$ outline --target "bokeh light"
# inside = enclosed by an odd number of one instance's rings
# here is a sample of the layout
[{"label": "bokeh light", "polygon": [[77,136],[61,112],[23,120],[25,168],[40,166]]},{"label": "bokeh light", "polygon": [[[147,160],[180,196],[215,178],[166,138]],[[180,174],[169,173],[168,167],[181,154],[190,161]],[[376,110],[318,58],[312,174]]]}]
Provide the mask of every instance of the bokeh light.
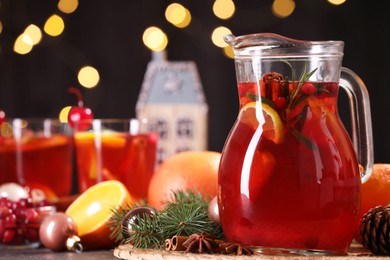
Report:
[{"label": "bokeh light", "polygon": [[233,1],[231,0],[216,0],[213,5],[213,12],[215,16],[221,19],[228,19],[232,17],[234,15],[235,11],[235,5]]},{"label": "bokeh light", "polygon": [[84,66],[86,67],[81,68],[78,74],[78,80],[80,84],[81,85],[86,88],[90,88],[97,87],[95,86],[99,83],[100,77],[98,72],[94,67],[88,66]]},{"label": "bokeh light", "polygon": [[33,42],[30,36],[24,33],[22,33],[16,40],[14,44],[14,51],[19,54],[23,54],[22,55],[29,53],[32,50],[33,46]]},{"label": "bokeh light", "polygon": [[340,5],[346,2],[346,0],[328,0],[329,3],[335,5]]},{"label": "bokeh light", "polygon": [[216,28],[215,28],[213,32],[212,33],[211,38],[213,43],[217,46],[221,48],[223,48],[227,46],[227,42],[226,44],[223,38],[225,35],[230,34],[232,33],[230,29],[229,29],[225,27],[221,26]]},{"label": "bokeh light", "polygon": [[60,122],[67,123],[68,121],[68,117],[69,111],[71,108],[71,106],[67,106],[63,108],[62,109],[59,114],[59,118]]},{"label": "bokeh light", "polygon": [[274,0],[273,4],[272,5],[272,11],[274,15],[280,18],[285,18],[291,15],[293,12],[295,8],[295,4],[294,0]]},{"label": "bokeh light", "polygon": [[57,6],[60,11],[64,13],[69,14],[73,12],[77,9],[78,5],[78,0],[60,0]]},{"label": "bokeh light", "polygon": [[176,27],[180,28],[184,28],[188,26],[191,22],[192,18],[191,14],[188,9],[185,9],[186,13],[185,19],[180,23],[176,24]]},{"label": "bokeh light", "polygon": [[157,27],[153,26],[151,26],[144,31],[142,39],[145,46],[154,51],[161,51],[165,49],[168,43],[168,39],[166,35],[162,30]]},{"label": "bokeh light", "polygon": [[165,15],[166,20],[175,26],[179,28],[183,28],[188,26],[190,24],[191,20],[191,14],[188,9],[187,9],[183,6],[180,4],[176,3],[172,3],[166,8]]},{"label": "bokeh light", "polygon": [[59,16],[54,14],[50,17],[49,17],[45,23],[44,27],[44,31],[49,35],[52,36],[56,36],[60,35],[63,31],[65,26],[64,23],[63,19]]},{"label": "bokeh light", "polygon": [[3,25],[1,21],[0,22],[0,35],[2,33],[3,29]]},{"label": "bokeh light", "polygon": [[41,40],[42,38],[42,34],[41,29],[37,26],[33,24],[31,24],[25,29],[24,33],[30,37],[32,41],[33,46],[34,45],[38,44]]},{"label": "bokeh light", "polygon": [[234,58],[234,54],[233,50],[231,46],[228,45],[223,48],[223,52],[225,56],[232,59]]}]

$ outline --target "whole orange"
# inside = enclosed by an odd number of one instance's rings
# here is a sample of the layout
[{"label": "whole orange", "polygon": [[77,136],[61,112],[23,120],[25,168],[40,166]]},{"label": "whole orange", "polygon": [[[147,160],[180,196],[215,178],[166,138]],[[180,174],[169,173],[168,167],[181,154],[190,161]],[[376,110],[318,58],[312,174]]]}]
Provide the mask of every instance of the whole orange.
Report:
[{"label": "whole orange", "polygon": [[172,201],[173,197],[173,192],[178,191],[197,191],[206,198],[212,198],[217,195],[218,170],[221,154],[222,153],[211,151],[185,151],[173,155],[164,161],[156,170],[149,185],[148,194],[148,203],[152,206],[159,210],[162,210],[166,202]]},{"label": "whole orange", "polygon": [[[373,167],[372,173],[370,177],[366,182],[361,185],[360,198],[359,225],[363,216],[371,209],[379,205],[384,206],[388,205],[390,202],[390,164],[380,163],[375,163]],[[358,227],[354,236],[354,237],[358,242],[362,241],[360,233],[360,227]]]},{"label": "whole orange", "polygon": [[372,174],[366,182],[361,185],[361,189],[360,212],[359,219],[361,219],[370,209],[380,205],[384,207],[390,203],[390,164],[381,163],[377,163],[373,165],[373,169]]}]

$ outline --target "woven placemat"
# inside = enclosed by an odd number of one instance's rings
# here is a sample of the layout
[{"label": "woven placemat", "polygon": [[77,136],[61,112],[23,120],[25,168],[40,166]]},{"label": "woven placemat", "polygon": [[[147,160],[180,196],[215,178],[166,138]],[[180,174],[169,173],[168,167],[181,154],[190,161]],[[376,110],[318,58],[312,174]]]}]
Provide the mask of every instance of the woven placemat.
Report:
[{"label": "woven placemat", "polygon": [[286,259],[290,260],[294,259],[299,260],[301,259],[306,260],[317,259],[321,260],[340,259],[357,259],[362,260],[367,259],[371,260],[389,258],[384,256],[375,256],[365,249],[359,244],[352,244],[348,255],[338,256],[331,256],[317,255],[304,256],[289,254],[283,254],[277,253],[271,254],[265,254],[255,253],[255,255],[249,256],[222,255],[220,254],[198,254],[152,249],[134,249],[131,245],[125,244],[117,247],[114,251],[114,256],[120,259],[154,260],[177,260],[181,259],[186,260],[203,260],[212,259],[216,260],[247,259],[267,259],[274,260],[279,259],[281,260]]}]

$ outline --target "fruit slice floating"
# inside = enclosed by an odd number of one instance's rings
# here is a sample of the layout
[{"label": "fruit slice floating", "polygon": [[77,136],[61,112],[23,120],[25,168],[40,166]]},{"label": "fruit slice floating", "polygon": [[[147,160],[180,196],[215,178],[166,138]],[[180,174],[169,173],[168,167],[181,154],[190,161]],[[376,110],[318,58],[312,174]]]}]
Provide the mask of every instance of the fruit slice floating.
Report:
[{"label": "fruit slice floating", "polygon": [[[98,135],[92,132],[79,132],[75,133],[76,146],[78,146],[79,150],[84,150],[84,153],[88,154],[87,156],[90,162],[89,177],[92,180],[96,180],[98,176],[98,171],[97,167],[98,163],[98,155],[103,152],[96,147],[96,143],[101,142],[101,146],[103,150],[108,149],[118,151],[125,148],[127,140],[125,136],[119,133],[116,133],[112,131],[101,132],[100,135]],[[105,179],[115,179],[112,173],[110,173],[108,169],[102,169],[102,173]],[[99,141],[94,139],[100,137]]]},{"label": "fruit slice floating", "polygon": [[[125,136],[121,136],[120,134],[116,134],[112,132],[104,132],[100,134],[101,140],[101,142],[105,145],[112,147],[121,147],[125,146],[126,142],[126,140]],[[79,142],[90,142],[94,143],[95,141],[94,142],[96,135],[92,132],[79,132],[74,135],[78,143]]]},{"label": "fruit slice floating", "polygon": [[284,142],[284,135],[282,122],[277,112],[272,108],[268,105],[264,103],[260,105],[263,113],[264,119],[258,118],[256,115],[256,102],[252,102],[247,104],[240,110],[239,119],[241,122],[255,129],[259,126],[259,120],[264,121],[262,125],[263,131],[263,136],[277,144],[280,144]]},{"label": "fruit slice floating", "polygon": [[114,180],[97,183],[84,192],[71,204],[70,204],[65,213],[74,220],[78,228],[78,235],[80,238],[85,249],[96,249],[111,248],[115,246],[115,242],[110,237],[111,232],[108,225],[114,209],[128,205],[132,203],[131,197],[126,187],[121,182]]}]

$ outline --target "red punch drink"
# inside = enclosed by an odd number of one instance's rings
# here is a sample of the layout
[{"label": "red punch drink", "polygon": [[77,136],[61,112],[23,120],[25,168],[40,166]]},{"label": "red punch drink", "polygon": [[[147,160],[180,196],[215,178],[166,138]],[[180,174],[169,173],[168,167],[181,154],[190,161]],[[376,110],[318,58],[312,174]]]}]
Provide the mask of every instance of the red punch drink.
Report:
[{"label": "red punch drink", "polygon": [[71,135],[66,124],[62,124],[54,120],[26,120],[16,119],[9,123],[7,121],[1,125],[0,148],[0,184],[10,182],[14,182],[32,188],[37,188],[45,192],[49,199],[55,199],[62,196],[70,195],[72,190],[72,163],[73,145]]},{"label": "red punch drink", "polygon": [[[102,181],[115,179],[124,183],[135,200],[146,199],[149,182],[154,172],[156,157],[158,134],[154,133],[141,132],[133,133],[129,130],[125,131],[124,128],[119,132],[118,124],[120,127],[131,127],[126,123],[130,121],[123,120],[116,122],[105,123],[105,120],[94,120],[94,131],[89,131],[79,132],[75,134],[76,155],[78,175],[78,183],[79,191],[82,192],[91,186]],[[115,126],[117,130],[112,130]],[[99,122],[98,128],[96,122]]]},{"label": "red punch drink", "polygon": [[[357,225],[357,214],[359,199],[360,180],[355,153],[348,136],[337,115],[337,100],[338,84],[333,82],[307,82],[303,84],[282,82],[272,78],[269,82],[260,81],[260,87],[254,83],[239,83],[239,87],[241,111],[226,143],[220,167],[219,183],[221,188],[221,217],[224,232],[228,239],[249,245],[257,245],[278,248],[291,248],[327,250],[339,252],[347,250],[352,239]],[[291,93],[295,95],[295,101],[291,101]],[[283,93],[290,93],[287,100]],[[260,98],[257,90],[260,89]]]},{"label": "red punch drink", "polygon": [[[360,194],[360,184],[368,179],[372,171],[373,162],[370,105],[367,89],[362,81],[353,71],[341,67],[344,43],[340,41],[309,41],[297,40],[270,33],[260,33],[240,36],[227,35],[223,38],[233,48],[240,105],[240,111],[223,148],[219,170],[218,189],[218,206],[223,231],[229,241],[255,247],[260,251],[279,251],[295,254],[346,254],[358,225],[358,218]],[[351,111],[351,124],[352,142],[339,117],[337,108],[339,87],[347,92]]]}]

